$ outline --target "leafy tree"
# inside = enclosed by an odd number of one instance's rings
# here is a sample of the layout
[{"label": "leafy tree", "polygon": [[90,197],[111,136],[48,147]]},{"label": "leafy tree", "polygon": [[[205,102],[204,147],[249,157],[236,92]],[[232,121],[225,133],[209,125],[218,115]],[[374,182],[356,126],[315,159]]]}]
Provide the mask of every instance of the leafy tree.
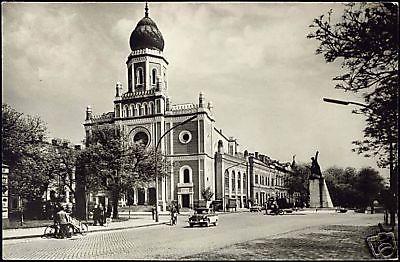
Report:
[{"label": "leafy tree", "polygon": [[300,196],[298,200],[298,205],[303,206],[309,201],[309,197],[308,180],[311,173],[310,174],[310,169],[304,164],[297,164],[292,166],[292,168],[293,172],[288,174],[287,178],[286,179],[286,186],[288,187],[288,191],[289,195],[293,197],[294,193],[298,192]]},{"label": "leafy tree", "polygon": [[40,200],[54,176],[54,174],[58,167],[56,159],[50,144],[45,141],[47,134],[47,128],[45,123],[37,116],[24,115],[8,105],[2,104],[2,153],[3,161],[9,165],[10,172],[9,179],[10,190],[9,192],[10,196],[16,196],[31,202]]},{"label": "leafy tree", "polygon": [[[394,194],[395,182],[395,159],[397,159],[398,123],[398,88],[399,84],[398,67],[398,48],[399,44],[398,7],[395,3],[364,3],[351,3],[345,4],[345,10],[338,23],[334,23],[332,19],[333,10],[328,11],[327,16],[322,15],[314,20],[310,27],[315,30],[306,37],[318,40],[320,44],[316,51],[317,54],[323,54],[327,64],[340,59],[343,73],[332,80],[337,81],[336,88],[354,92],[361,92],[367,106],[353,112],[366,114],[366,127],[364,131],[364,140],[352,142],[356,145],[354,151],[367,157],[373,155],[379,158],[378,165],[382,167],[389,166],[392,195]],[[393,210],[391,214],[391,223],[394,223],[395,215]]]},{"label": "leafy tree", "polygon": [[354,188],[357,178],[357,173],[356,169],[349,167],[345,169],[337,167],[331,167],[324,171],[324,175],[330,194],[334,206],[349,207],[353,207],[358,206],[359,198],[359,194]]},{"label": "leafy tree", "polygon": [[113,211],[113,218],[118,218],[118,201],[123,193],[127,191],[131,187],[154,181],[155,175],[155,160],[157,160],[157,165],[158,175],[165,175],[165,169],[162,158],[160,153],[155,153],[152,148],[147,148],[139,143],[129,143],[128,139],[117,127],[104,125],[102,126],[93,126],[91,132],[88,143],[88,147],[83,150],[79,156],[80,167],[84,167],[85,180],[88,188],[92,191],[107,190],[111,195]]},{"label": "leafy tree", "polygon": [[355,189],[359,192],[360,196],[360,206],[364,208],[368,206],[373,207],[373,201],[378,199],[380,193],[384,188],[383,182],[383,178],[379,174],[379,172],[369,166],[368,168],[362,168],[358,173],[357,180],[355,185]]},{"label": "leafy tree", "polygon": [[76,190],[77,185],[76,176],[76,172],[77,158],[78,150],[71,146],[71,144],[68,140],[64,139],[53,139],[52,144],[53,150],[56,157],[58,168],[56,171],[56,175],[59,182],[59,196],[57,201],[61,201],[61,199],[65,197],[65,189],[67,188],[70,193],[70,202],[72,197],[74,200],[75,206],[74,215],[76,215],[76,205],[78,197]]},{"label": "leafy tree", "polygon": [[17,111],[7,104],[2,104],[2,160],[10,166],[10,170],[14,169],[16,164],[22,157],[27,156],[34,157],[36,152],[44,142],[47,135],[47,128],[45,123],[37,116],[33,117],[29,115],[25,116],[24,114]]},{"label": "leafy tree", "polygon": [[203,200],[209,201],[211,200],[214,194],[211,190],[210,187],[208,187],[203,189],[202,189],[201,193],[203,198],[205,199]]},{"label": "leafy tree", "polygon": [[351,208],[356,207],[365,209],[368,206],[372,206],[373,201],[379,198],[379,194],[383,189],[383,185],[382,183],[383,179],[376,170],[370,167],[361,169],[358,171],[352,167],[348,167],[345,169],[337,167],[331,167],[324,171],[324,176],[329,189],[332,201],[335,206],[338,206]]}]

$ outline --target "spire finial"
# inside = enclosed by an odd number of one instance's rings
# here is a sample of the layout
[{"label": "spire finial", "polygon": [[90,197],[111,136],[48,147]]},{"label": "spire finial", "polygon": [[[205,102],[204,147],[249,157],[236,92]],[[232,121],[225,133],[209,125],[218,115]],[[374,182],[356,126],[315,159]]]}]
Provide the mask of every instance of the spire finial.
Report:
[{"label": "spire finial", "polygon": [[145,9],[145,17],[148,17],[148,12],[149,8],[148,10],[148,4],[146,0]]}]

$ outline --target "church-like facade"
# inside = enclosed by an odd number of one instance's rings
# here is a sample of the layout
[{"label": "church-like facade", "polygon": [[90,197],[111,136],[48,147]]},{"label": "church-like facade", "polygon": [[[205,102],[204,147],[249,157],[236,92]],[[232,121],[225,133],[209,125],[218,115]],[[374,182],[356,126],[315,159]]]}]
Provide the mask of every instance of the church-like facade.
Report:
[{"label": "church-like facade", "polygon": [[[95,116],[90,106],[86,110],[86,118],[84,125],[87,137],[89,136],[91,127],[95,125],[111,124],[119,127],[134,142],[140,141],[146,145],[155,147],[161,136],[170,129],[188,119],[193,118],[192,120],[175,128],[162,138],[159,150],[169,161],[169,175],[158,182],[159,203],[165,211],[166,206],[173,201],[178,202],[181,207],[192,208],[194,203],[199,200],[203,200],[202,190],[208,187],[214,193],[213,200],[220,200],[223,205],[233,201],[237,202],[237,207],[247,207],[249,202],[263,204],[269,196],[275,196],[279,198],[288,198],[288,193],[284,183],[286,175],[290,172],[290,164],[271,160],[267,157],[258,153],[240,152],[237,140],[224,134],[221,130],[217,128],[212,103],[207,101],[202,93],[198,94],[198,104],[172,104],[168,92],[168,62],[163,53],[164,47],[164,39],[156,24],[148,15],[148,9],[146,5],[145,17],[140,20],[130,36],[130,45],[131,51],[126,61],[127,71],[127,87],[123,88],[122,83],[117,83],[115,88],[114,111]],[[156,200],[155,183],[150,183],[147,188],[133,188],[133,200],[135,204],[154,205]],[[94,200],[99,201],[99,197],[107,201],[107,195],[100,195]],[[124,205],[126,198],[122,198],[120,204]]]}]

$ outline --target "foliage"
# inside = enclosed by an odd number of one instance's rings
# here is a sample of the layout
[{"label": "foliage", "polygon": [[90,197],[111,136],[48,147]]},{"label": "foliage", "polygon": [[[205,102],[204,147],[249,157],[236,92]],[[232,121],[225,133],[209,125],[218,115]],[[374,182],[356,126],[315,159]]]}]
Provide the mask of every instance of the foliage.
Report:
[{"label": "foliage", "polygon": [[370,167],[361,169],[358,171],[352,167],[348,167],[345,169],[337,167],[331,167],[324,171],[325,180],[327,184],[333,204],[337,206],[352,208],[353,207],[364,208],[372,204],[372,202],[380,197],[379,194],[383,189],[383,179],[379,174],[379,172]]},{"label": "foliage", "polygon": [[88,146],[80,152],[77,159],[80,167],[83,167],[84,180],[87,184],[87,188],[94,192],[101,190],[108,190],[111,194],[113,205],[113,216],[115,219],[118,215],[118,200],[123,192],[134,186],[154,181],[156,168],[155,163],[157,159],[157,175],[161,176],[165,174],[165,167],[160,152],[155,153],[152,148],[146,148],[142,145],[138,143],[129,143],[127,137],[116,127],[110,125],[92,126],[90,138],[88,136]]},{"label": "foliage", "polygon": [[55,156],[55,160],[57,163],[58,169],[57,167],[56,173],[58,177],[60,183],[59,194],[64,195],[64,187],[67,187],[72,194],[76,200],[75,190],[75,186],[76,182],[75,177],[76,161],[77,151],[75,148],[71,147],[69,142],[65,139],[53,139],[56,143],[52,145],[53,149],[53,153]]},{"label": "foliage", "polygon": [[36,200],[41,198],[51,180],[54,178],[54,174],[58,167],[56,159],[51,145],[45,141],[47,133],[47,128],[45,123],[38,116],[34,117],[20,113],[8,105],[2,104],[2,153],[3,161],[9,165],[10,172],[9,177],[10,195],[16,195],[31,201]]},{"label": "foliage", "polygon": [[399,43],[398,12],[398,6],[394,3],[345,3],[345,11],[337,23],[333,22],[332,9],[328,12],[327,16],[322,15],[314,20],[310,27],[315,30],[306,37],[318,40],[320,44],[316,51],[317,54],[323,54],[327,64],[340,59],[343,73],[332,79],[337,82],[336,88],[354,92],[363,92],[362,94],[367,106],[359,110],[354,110],[353,113],[362,113],[367,116],[366,120],[367,124],[364,130],[364,140],[352,142],[358,147],[353,150],[367,157],[372,155],[379,157],[378,165],[385,167],[392,163],[396,157],[398,133],[397,122],[398,113],[397,109],[398,97],[398,47]]},{"label": "foliage", "polygon": [[355,188],[359,193],[361,197],[361,205],[365,207],[365,206],[370,205],[372,206],[373,201],[379,197],[379,193],[384,189],[383,178],[379,174],[379,172],[369,166],[368,168],[363,168],[358,172],[357,183],[355,184]]},{"label": "foliage", "polygon": [[301,203],[299,204],[304,204],[308,202],[308,193],[309,195],[308,186],[308,181],[309,177],[311,174],[310,169],[304,164],[297,164],[292,166],[293,170],[293,172],[288,174],[287,178],[286,179],[286,185],[288,188],[288,193],[293,196],[294,193],[297,192],[300,194],[300,199],[297,200]]},{"label": "foliage", "polygon": [[210,187],[208,187],[203,189],[202,189],[201,193],[204,200],[209,201],[211,200],[214,194],[211,190]]}]

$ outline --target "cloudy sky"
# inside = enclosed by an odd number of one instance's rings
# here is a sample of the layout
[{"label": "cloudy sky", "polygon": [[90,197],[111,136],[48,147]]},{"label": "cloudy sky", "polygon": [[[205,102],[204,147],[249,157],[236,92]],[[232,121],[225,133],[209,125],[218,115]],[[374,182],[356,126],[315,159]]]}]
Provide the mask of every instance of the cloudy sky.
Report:
[{"label": "cloudy sky", "polygon": [[[319,42],[305,38],[314,18],[332,9],[338,12],[343,8],[341,4],[334,3],[150,3],[150,17],[155,21],[165,40],[164,53],[169,62],[169,94],[173,104],[190,102],[197,103],[199,92],[203,92],[207,100],[213,102],[216,124],[226,135],[236,137],[241,145],[241,150],[256,151],[282,161],[290,161],[295,153],[297,162],[309,162],[316,149],[320,151],[319,160],[322,170],[334,165],[342,167],[351,166],[358,168],[369,166],[377,168],[374,159],[365,158],[352,152],[352,141],[362,139],[362,130],[365,125],[363,116],[351,114],[352,107],[324,103],[321,98],[328,97],[362,102],[361,97],[335,89],[332,78],[340,72],[340,63],[326,64],[321,56],[314,55]],[[3,103],[9,104],[21,112],[40,116],[47,122],[51,137],[67,138],[74,143],[80,143],[84,137],[83,123],[86,105],[91,105],[95,114],[112,111],[115,83],[120,80],[126,88],[126,59],[130,52],[129,38],[138,21],[144,16],[144,3],[2,3],[3,86],[2,91]],[[382,175],[388,175],[387,169],[379,169]]]}]

